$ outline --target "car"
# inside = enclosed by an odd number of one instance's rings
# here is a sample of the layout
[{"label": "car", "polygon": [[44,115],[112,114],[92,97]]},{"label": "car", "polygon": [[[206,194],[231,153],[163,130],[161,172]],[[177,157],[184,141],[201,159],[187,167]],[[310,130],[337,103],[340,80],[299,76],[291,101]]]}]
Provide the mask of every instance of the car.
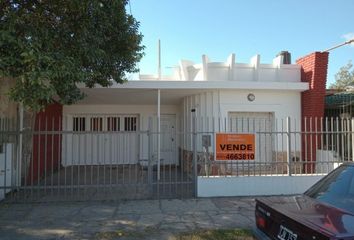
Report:
[{"label": "car", "polygon": [[265,197],[256,199],[255,214],[256,225],[254,231],[254,235],[259,239],[296,240],[302,240],[306,239],[315,240],[333,240],[337,239],[345,240],[354,239],[354,163],[344,163],[324,177],[309,189],[303,195]]}]

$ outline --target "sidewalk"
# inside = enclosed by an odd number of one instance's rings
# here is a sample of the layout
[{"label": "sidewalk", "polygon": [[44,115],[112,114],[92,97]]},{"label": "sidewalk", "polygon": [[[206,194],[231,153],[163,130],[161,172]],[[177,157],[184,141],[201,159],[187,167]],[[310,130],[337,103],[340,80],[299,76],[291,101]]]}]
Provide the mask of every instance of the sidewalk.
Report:
[{"label": "sidewalk", "polygon": [[254,198],[213,198],[178,200],[144,200],[117,202],[83,202],[36,204],[8,204],[0,203],[0,239],[120,239],[171,239],[173,235],[183,232],[199,229],[232,228],[251,228],[254,223]]}]

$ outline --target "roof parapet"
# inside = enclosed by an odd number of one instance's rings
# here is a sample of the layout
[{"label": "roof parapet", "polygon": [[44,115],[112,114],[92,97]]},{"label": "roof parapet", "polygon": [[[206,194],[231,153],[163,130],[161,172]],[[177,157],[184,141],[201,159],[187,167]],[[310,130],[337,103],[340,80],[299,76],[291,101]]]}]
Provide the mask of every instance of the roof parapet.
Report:
[{"label": "roof parapet", "polygon": [[[233,53],[228,56],[225,62],[211,62],[208,56],[204,54],[202,56],[202,62],[198,64],[188,60],[180,60],[178,66],[174,67],[174,74],[166,76],[161,76],[161,80],[182,81],[249,81],[276,82],[280,81],[285,82],[300,82],[300,66],[296,64],[283,64],[283,56],[279,55],[273,59],[272,64],[262,64],[260,61],[261,56],[258,54],[252,57],[249,63],[237,63],[235,54]],[[159,80],[157,75],[144,75],[146,74],[138,76],[140,80]]]}]

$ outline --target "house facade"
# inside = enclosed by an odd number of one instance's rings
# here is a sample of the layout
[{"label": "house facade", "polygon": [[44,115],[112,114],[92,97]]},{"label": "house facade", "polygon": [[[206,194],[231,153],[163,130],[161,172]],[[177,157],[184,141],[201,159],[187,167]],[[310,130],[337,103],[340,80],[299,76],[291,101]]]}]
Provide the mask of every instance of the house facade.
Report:
[{"label": "house facade", "polygon": [[[51,186],[55,189],[87,189],[91,190],[106,189],[107,185],[127,194],[134,190],[138,197],[145,192],[160,194],[162,188],[163,193],[173,197],[185,193],[189,196],[221,196],[266,194],[278,194],[274,190],[291,193],[303,191],[289,186],[306,187],[316,180],[301,177],[299,184],[295,184],[293,179],[260,178],[255,176],[266,176],[316,173],[314,163],[317,159],[318,149],[323,149],[323,143],[316,132],[322,130],[319,122],[323,115],[328,56],[328,52],[315,52],[301,58],[294,64],[284,61],[284,56],[280,55],[275,58],[272,63],[263,64],[259,55],[252,58],[249,63],[238,63],[234,54],[230,55],[225,62],[212,62],[206,55],[202,56],[201,63],[181,60],[171,76],[140,75],[139,80],[133,80],[123,84],[116,84],[110,87],[80,88],[86,97],[78,103],[68,106],[53,104],[44,111],[37,114],[33,133],[23,132],[18,138],[18,145],[2,153],[1,157],[8,158],[12,152],[16,159],[11,162],[11,179],[5,185],[22,186],[26,189],[41,191]],[[236,161],[220,161],[215,153],[216,133],[225,133],[250,134],[254,135],[254,156],[251,161],[243,159]],[[26,156],[21,149],[21,139],[29,134],[33,134],[33,147],[31,155]],[[269,183],[267,187],[254,183],[255,188],[244,188],[242,182],[246,181],[251,187],[253,179],[236,177],[253,175],[256,182]],[[290,184],[278,185],[285,182]]]},{"label": "house facade", "polygon": [[[193,145],[192,138],[186,134],[180,134],[193,132],[206,133],[214,130],[228,132],[274,131],[274,119],[301,119],[301,93],[309,89],[309,84],[301,81],[301,66],[296,64],[283,64],[283,56],[279,56],[270,64],[261,64],[259,55],[254,56],[249,63],[236,63],[234,54],[231,54],[226,62],[212,62],[203,54],[201,64],[195,64],[189,61],[180,61],[179,65],[171,76],[140,75],[140,80],[128,82],[122,85],[115,85],[109,88],[81,89],[88,96],[82,101],[72,106],[63,106],[63,130],[72,131],[103,131],[142,132],[141,136],[134,134],[121,139],[109,139],[109,133],[100,135],[102,139],[99,144],[103,143],[105,138],[112,142],[120,142],[119,146],[126,150],[128,145],[129,151],[117,150],[103,157],[103,153],[108,154],[103,145],[92,151],[87,149],[87,153],[81,152],[72,153],[74,146],[78,144],[87,144],[70,137],[63,139],[63,165],[88,164],[84,161],[90,153],[95,160],[90,164],[117,163],[127,163],[136,164],[141,159],[147,159],[149,154],[147,136],[143,136],[146,131],[157,132],[160,125],[160,132],[167,132],[171,134],[161,134],[161,158],[165,164],[178,164],[178,149],[192,151]],[[254,126],[243,130],[241,125],[248,123],[252,118]],[[202,147],[200,138],[197,144],[198,151],[202,151]],[[300,130],[300,122],[296,122],[296,127]],[[154,149],[154,154],[158,155],[158,149]],[[277,144],[283,144],[280,138]],[[272,144],[270,139],[266,144]],[[283,127],[279,123],[278,128]],[[86,139],[89,143],[92,139]],[[300,143],[296,148],[300,149]],[[269,145],[267,149],[271,151]]]}]

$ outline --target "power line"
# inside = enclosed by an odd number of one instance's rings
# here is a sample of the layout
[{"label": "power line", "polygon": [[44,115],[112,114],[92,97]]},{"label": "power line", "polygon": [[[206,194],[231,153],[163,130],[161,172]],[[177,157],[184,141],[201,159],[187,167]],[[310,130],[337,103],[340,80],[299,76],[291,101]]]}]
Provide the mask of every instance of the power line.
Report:
[{"label": "power line", "polygon": [[330,48],[323,51],[324,52],[328,52],[339,47],[349,44],[354,43],[354,39],[350,39],[352,40],[349,40],[345,42]]}]

